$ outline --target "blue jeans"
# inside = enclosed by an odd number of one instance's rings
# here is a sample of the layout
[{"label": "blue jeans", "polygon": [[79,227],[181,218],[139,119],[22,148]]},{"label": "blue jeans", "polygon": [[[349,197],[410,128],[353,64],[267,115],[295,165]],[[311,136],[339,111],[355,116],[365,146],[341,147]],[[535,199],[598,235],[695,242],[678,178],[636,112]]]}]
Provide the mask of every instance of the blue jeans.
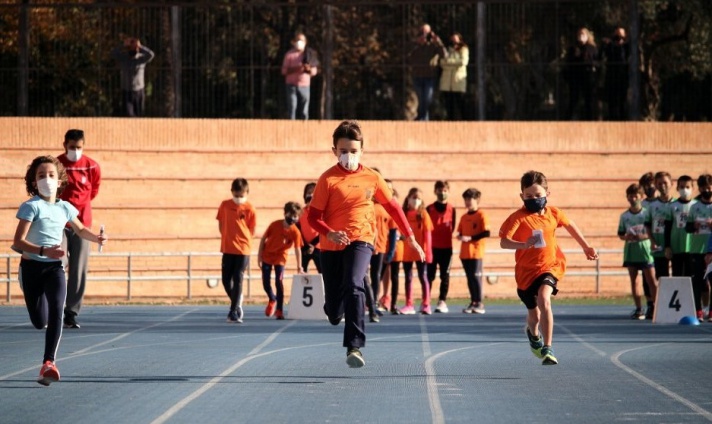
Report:
[{"label": "blue jeans", "polygon": [[300,87],[292,85],[287,85],[287,103],[289,119],[297,119],[308,120],[308,114],[310,95],[310,87]]},{"label": "blue jeans", "polygon": [[420,77],[413,78],[414,87],[418,100],[418,107],[416,120],[421,121],[429,121],[429,109],[431,104],[432,104],[434,89],[437,79],[429,77],[424,78]]}]

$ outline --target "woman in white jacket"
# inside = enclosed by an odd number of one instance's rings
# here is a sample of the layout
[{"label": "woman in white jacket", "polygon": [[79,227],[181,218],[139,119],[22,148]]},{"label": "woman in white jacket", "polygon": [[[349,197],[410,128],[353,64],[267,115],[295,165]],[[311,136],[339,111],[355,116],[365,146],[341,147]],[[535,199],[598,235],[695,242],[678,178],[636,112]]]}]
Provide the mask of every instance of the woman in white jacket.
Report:
[{"label": "woman in white jacket", "polygon": [[440,90],[443,96],[448,120],[457,120],[456,109],[459,109],[459,119],[465,119],[465,95],[467,84],[467,67],[469,60],[469,50],[467,45],[463,42],[461,34],[457,33],[453,33],[450,38],[447,57],[439,59],[442,70],[440,81]]}]

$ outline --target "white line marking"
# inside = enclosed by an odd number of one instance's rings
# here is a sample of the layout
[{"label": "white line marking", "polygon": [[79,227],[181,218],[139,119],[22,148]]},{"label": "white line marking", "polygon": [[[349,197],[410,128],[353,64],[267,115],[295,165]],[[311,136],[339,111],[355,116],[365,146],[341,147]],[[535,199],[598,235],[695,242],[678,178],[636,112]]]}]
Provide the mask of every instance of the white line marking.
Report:
[{"label": "white line marking", "polygon": [[237,362],[228,368],[195,391],[178,402],[161,415],[151,422],[154,424],[159,424],[165,422],[185,407],[191,402],[196,399],[216,385],[223,379],[231,374],[246,363],[257,357],[273,353],[275,352],[267,352],[263,354],[259,354],[260,350],[269,344],[281,333],[297,322],[296,320],[290,322],[274,332],[259,345],[249,352],[246,357]]},{"label": "white line marking", "polygon": [[600,356],[605,357],[609,354],[597,348],[593,344],[589,343],[563,325],[557,324],[558,327],[562,329],[573,338],[578,342],[591,350]]},{"label": "white line marking", "polygon": [[617,352],[610,357],[611,361],[618,367],[637,379],[676,401],[683,404],[703,417],[708,421],[712,421],[712,413],[683,397],[628,367],[619,360],[620,356],[631,351],[664,345],[662,344],[648,345],[629,349]]}]

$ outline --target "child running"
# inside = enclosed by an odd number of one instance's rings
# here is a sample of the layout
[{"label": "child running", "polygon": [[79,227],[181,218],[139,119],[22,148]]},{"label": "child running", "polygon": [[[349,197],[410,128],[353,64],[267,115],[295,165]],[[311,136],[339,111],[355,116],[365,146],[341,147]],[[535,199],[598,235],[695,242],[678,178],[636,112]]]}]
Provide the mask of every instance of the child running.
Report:
[{"label": "child running", "polygon": [[302,248],[302,262],[301,266],[304,272],[307,273],[309,262],[313,260],[317,273],[321,273],[320,258],[320,251],[318,242],[319,234],[309,225],[308,221],[309,205],[313,196],[313,192],[316,185],[316,182],[308,182],[303,189],[303,199],[305,205],[299,218],[297,225],[301,233],[304,246]]},{"label": "child running", "polygon": [[38,329],[46,328],[43,363],[37,380],[39,384],[47,386],[60,380],[60,374],[55,364],[56,355],[62,332],[63,310],[67,292],[65,272],[61,260],[66,253],[60,246],[65,225],[69,223],[75,233],[85,240],[103,245],[108,238],[105,234],[96,235],[83,225],[78,218],[78,210],[69,203],[57,198],[67,183],[67,175],[59,160],[51,156],[39,156],[32,161],[25,176],[25,184],[27,192],[32,198],[21,204],[16,216],[19,220],[13,242],[14,247],[22,251],[19,274],[19,281],[23,291],[26,305],[33,326]]},{"label": "child running", "polygon": [[[289,249],[293,246],[296,259],[296,273],[302,273],[301,249],[303,244],[300,232],[296,225],[302,209],[300,205],[295,202],[287,202],[284,206],[284,219],[272,222],[264,233],[260,242],[258,253],[258,263],[262,273],[263,287],[269,299],[264,314],[269,317],[275,316],[279,321],[284,319],[283,309],[284,291],[283,281],[284,271],[288,256]],[[274,268],[276,291],[276,297],[272,289],[270,279],[272,268]]]},{"label": "child running", "polygon": [[542,360],[542,365],[554,365],[558,363],[552,348],[554,320],[551,305],[551,296],[558,292],[557,283],[564,275],[566,267],[566,258],[558,245],[555,233],[557,228],[564,227],[579,244],[590,261],[598,258],[597,252],[586,241],[578,228],[559,208],[547,206],[548,184],[545,175],[536,171],[529,171],[521,177],[521,192],[520,196],[524,203],[523,207],[511,214],[503,224],[499,232],[501,249],[515,249],[515,277],[518,295],[528,310],[525,332],[533,354]]},{"label": "child running", "polygon": [[478,206],[481,196],[481,192],[475,188],[468,188],[462,195],[467,212],[460,219],[457,229],[457,237],[461,242],[460,257],[466,277],[471,299],[470,303],[462,312],[469,314],[484,314],[482,277],[483,271],[483,258],[485,250],[485,238],[490,237],[490,229],[487,216]]},{"label": "child running", "polygon": [[332,325],[338,325],[345,316],[343,345],[347,350],[346,363],[354,369],[366,364],[360,349],[365,346],[364,301],[364,278],[373,253],[374,232],[373,228],[374,212],[372,197],[381,204],[395,220],[400,230],[407,238],[408,242],[419,254],[421,262],[426,256],[416,241],[412,231],[381,175],[359,163],[363,152],[364,140],[360,126],[356,121],[349,120],[339,123],[332,136],[333,142],[332,152],[339,162],[320,175],[312,198],[309,222],[320,234],[322,269],[325,291],[325,312]]},{"label": "child running", "polygon": [[248,266],[251,253],[251,241],[255,231],[256,223],[256,216],[254,208],[246,199],[249,192],[249,186],[247,180],[243,178],[236,178],[231,185],[232,198],[223,201],[219,207],[216,218],[218,222],[221,236],[222,269],[222,284],[230,300],[230,307],[226,322],[231,323],[243,323],[242,297],[243,279],[244,273]]}]

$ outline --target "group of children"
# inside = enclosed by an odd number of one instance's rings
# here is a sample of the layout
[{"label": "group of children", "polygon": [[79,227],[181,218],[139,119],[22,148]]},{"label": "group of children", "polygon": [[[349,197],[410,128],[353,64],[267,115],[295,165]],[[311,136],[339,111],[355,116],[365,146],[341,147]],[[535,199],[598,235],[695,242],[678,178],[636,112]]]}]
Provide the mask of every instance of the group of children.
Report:
[{"label": "group of children", "polygon": [[[649,172],[641,176],[638,183],[627,187],[626,196],[630,206],[620,217],[618,231],[619,238],[624,241],[623,266],[628,268],[635,307],[631,319],[653,319],[658,282],[661,277],[676,276],[691,277],[697,319],[701,320],[705,318],[703,307],[708,306],[712,276],[708,270],[712,260],[712,174],[702,174],[697,179],[698,196],[694,196],[694,179],[686,174],[676,179],[677,198],[672,192],[672,176],[667,172],[662,171],[654,174]],[[641,295],[637,281],[638,270],[642,272],[644,293]],[[647,301],[647,308],[643,312],[642,305],[643,294]],[[712,323],[712,309],[705,317]]]}]

